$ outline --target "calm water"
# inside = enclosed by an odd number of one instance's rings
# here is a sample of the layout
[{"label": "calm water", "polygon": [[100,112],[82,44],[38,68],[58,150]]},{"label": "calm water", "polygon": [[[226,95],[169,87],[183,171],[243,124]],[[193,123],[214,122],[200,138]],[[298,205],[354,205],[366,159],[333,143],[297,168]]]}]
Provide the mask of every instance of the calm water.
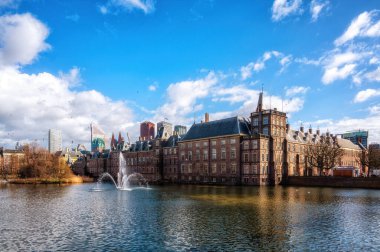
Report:
[{"label": "calm water", "polygon": [[279,251],[362,251],[380,251],[380,190],[357,190],[322,188],[214,187],[202,186],[170,186],[154,187],[150,190],[116,191],[112,185],[105,183],[103,192],[90,192],[94,184],[62,186],[3,185],[0,188],[0,251],[29,250],[108,251],[232,251],[264,250]]}]

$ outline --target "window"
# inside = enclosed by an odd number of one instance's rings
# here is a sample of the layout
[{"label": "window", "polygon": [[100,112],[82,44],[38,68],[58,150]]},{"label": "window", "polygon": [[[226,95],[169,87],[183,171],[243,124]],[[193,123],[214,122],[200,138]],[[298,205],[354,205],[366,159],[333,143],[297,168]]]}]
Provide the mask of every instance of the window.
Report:
[{"label": "window", "polygon": [[184,144],[182,143],[179,144],[180,149],[183,149],[184,148]]},{"label": "window", "polygon": [[244,174],[249,174],[249,165],[244,165]]},{"label": "window", "polygon": [[203,160],[208,160],[208,150],[203,150]]},{"label": "window", "polygon": [[185,171],[185,165],[183,164],[181,164],[181,173],[184,173]]},{"label": "window", "polygon": [[167,149],[164,149],[164,154],[167,155]]},{"label": "window", "polygon": [[176,148],[173,148],[173,154],[176,154],[177,153]]},{"label": "window", "polygon": [[244,162],[249,162],[249,154],[247,153],[245,153],[244,152],[243,157]]},{"label": "window", "polygon": [[192,160],[192,151],[188,151],[188,160]]},{"label": "window", "polygon": [[263,130],[263,134],[265,135],[269,135],[268,132],[268,127],[264,127]]},{"label": "window", "polygon": [[262,156],[262,161],[265,161],[265,157],[263,153]]},{"label": "window", "polygon": [[159,155],[159,149],[156,149],[156,155]]},{"label": "window", "polygon": [[222,148],[221,151],[221,158],[222,160],[226,159],[226,152],[225,148]]},{"label": "window", "polygon": [[253,121],[253,126],[258,126],[258,118],[254,118]]},{"label": "window", "polygon": [[256,153],[253,153],[252,156],[252,162],[257,162]]},{"label": "window", "polygon": [[156,147],[159,147],[160,143],[159,141],[156,141]]},{"label": "window", "polygon": [[212,146],[216,146],[216,140],[212,140],[211,143]]},{"label": "window", "polygon": [[236,149],[234,146],[232,149],[231,147],[230,153],[230,157],[231,159],[235,159],[236,157]]},{"label": "window", "polygon": [[266,161],[269,161],[269,154],[266,154]]},{"label": "window", "polygon": [[244,141],[243,144],[243,148],[245,149],[249,149],[249,141]]},{"label": "window", "polygon": [[207,147],[208,146],[208,142],[206,141],[204,141],[203,144],[204,147]]},{"label": "window", "polygon": [[258,141],[257,140],[253,140],[252,143],[252,147],[253,149],[257,149],[258,147]]},{"label": "window", "polygon": [[212,172],[213,174],[217,173],[217,164],[216,163],[212,163]]},{"label": "window", "polygon": [[221,145],[225,145],[225,141],[226,142],[223,138],[221,141]]},{"label": "window", "polygon": [[255,164],[253,166],[253,173],[259,174],[260,170],[259,172],[258,166],[259,165]]},{"label": "window", "polygon": [[208,164],[206,163],[204,163],[203,168],[204,173],[207,174],[208,174]]},{"label": "window", "polygon": [[199,148],[200,147],[200,143],[198,142],[195,143],[196,148]]},{"label": "window", "polygon": [[221,173],[224,174],[226,173],[226,165],[227,164],[223,163],[221,165]]},{"label": "window", "polygon": [[189,164],[188,167],[188,173],[192,173],[192,164]]},{"label": "window", "polygon": [[231,165],[231,172],[232,174],[236,174],[236,165],[237,164],[233,163]]},{"label": "window", "polygon": [[185,153],[183,150],[181,153],[181,160],[184,161],[185,159]]},{"label": "window", "polygon": [[192,143],[190,143],[192,142],[188,143],[188,148],[192,148]]},{"label": "window", "polygon": [[216,160],[217,154],[216,149],[212,149],[212,155],[211,156],[212,160]]},{"label": "window", "polygon": [[263,119],[263,125],[267,125],[268,123],[268,116],[264,116]]},{"label": "window", "polygon": [[236,139],[235,138],[231,138],[233,139],[230,139],[230,144],[235,144],[236,143]]},{"label": "window", "polygon": [[200,150],[197,149],[196,152],[196,160],[200,160]]}]

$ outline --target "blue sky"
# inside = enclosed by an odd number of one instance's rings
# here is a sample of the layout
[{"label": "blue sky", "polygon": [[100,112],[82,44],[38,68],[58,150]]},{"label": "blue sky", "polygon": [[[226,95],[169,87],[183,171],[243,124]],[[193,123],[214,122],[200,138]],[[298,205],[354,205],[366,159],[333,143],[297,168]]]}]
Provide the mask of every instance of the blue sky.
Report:
[{"label": "blue sky", "polygon": [[212,120],[237,115],[247,117],[256,105],[258,93],[263,84],[267,106],[282,109],[289,113],[289,123],[294,127],[299,127],[301,123],[337,133],[360,128],[370,130],[370,141],[380,141],[380,1],[316,0],[234,1],[211,0],[199,1],[134,0],[74,1],[34,0],[0,0],[0,82],[1,100],[8,105],[0,108],[0,145],[13,146],[15,141],[26,142],[36,140],[44,146],[48,128],[62,129],[65,143],[85,143],[88,139],[88,123],[97,122],[109,135],[113,131],[138,137],[138,123],[145,120],[156,122],[167,118],[174,124],[192,125],[194,118],[199,122],[205,112],[209,112]]}]

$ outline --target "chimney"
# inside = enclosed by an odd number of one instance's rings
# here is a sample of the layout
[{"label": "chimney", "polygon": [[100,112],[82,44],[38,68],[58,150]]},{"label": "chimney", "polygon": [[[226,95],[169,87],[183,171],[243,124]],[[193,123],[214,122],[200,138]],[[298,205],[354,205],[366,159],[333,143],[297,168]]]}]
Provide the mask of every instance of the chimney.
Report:
[{"label": "chimney", "polygon": [[320,135],[320,130],[318,128],[316,131],[317,136],[318,135]]},{"label": "chimney", "polygon": [[209,113],[206,112],[205,115],[205,123],[209,122]]},{"label": "chimney", "polygon": [[312,134],[312,128],[310,126],[309,131],[309,133]]},{"label": "chimney", "polygon": [[304,127],[302,125],[300,128],[301,133],[302,132],[304,132]]}]

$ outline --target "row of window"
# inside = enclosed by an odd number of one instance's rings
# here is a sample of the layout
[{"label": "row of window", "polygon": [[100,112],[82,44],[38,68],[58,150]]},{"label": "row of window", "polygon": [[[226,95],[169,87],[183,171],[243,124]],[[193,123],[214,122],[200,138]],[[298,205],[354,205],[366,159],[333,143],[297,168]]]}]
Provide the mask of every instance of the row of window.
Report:
[{"label": "row of window", "polygon": [[[274,118],[273,117],[272,124],[275,125],[283,126],[285,125],[285,121],[284,119]],[[265,125],[269,124],[269,116],[263,116],[262,119],[262,124]],[[257,118],[253,118],[252,122],[253,126],[258,126],[259,124],[259,118],[255,117]]]},{"label": "row of window", "polygon": [[196,177],[188,176],[182,176],[181,179],[182,181],[186,181],[190,182],[195,181],[199,182],[203,181],[205,183],[213,182],[214,183],[225,183],[227,182],[236,183],[236,178],[227,178],[221,177],[223,178],[211,177],[206,177],[194,176]]},{"label": "row of window", "polygon": [[[211,146],[216,146],[218,141],[220,141],[220,143],[223,147],[228,142],[231,144],[236,144],[236,138],[232,138],[230,139],[217,139],[211,140]],[[195,147],[200,149],[201,143],[203,147],[208,147],[209,142],[208,141],[204,141],[202,142],[195,142]],[[187,148],[192,148],[193,146],[193,142],[189,142],[187,143],[179,143],[179,145],[180,149],[184,149],[186,146],[187,144]]]},{"label": "row of window", "polygon": [[[251,144],[252,149],[258,149],[260,147],[259,142],[260,144],[259,140],[255,139],[250,141],[248,140],[243,141],[243,149],[249,149],[250,145],[251,142]],[[268,147],[268,141],[264,140],[262,140],[261,143],[261,148],[264,149]]]},{"label": "row of window", "polygon": [[[181,160],[184,161],[189,161],[193,160],[193,153],[192,151],[188,151],[187,156],[186,156],[184,151],[181,151],[180,156]],[[212,150],[211,148],[211,160],[216,160],[218,155],[217,149],[213,148]],[[230,159],[236,159],[236,148],[234,147],[233,146],[230,150]],[[204,149],[202,153],[202,160],[208,160],[209,158],[209,153],[207,149]],[[224,148],[223,147],[220,151],[220,159],[225,160],[227,155],[226,153],[226,149]],[[200,150],[196,150],[195,153],[195,160],[197,160],[197,161],[201,160],[201,154]]]},{"label": "row of window", "polygon": [[198,163],[193,166],[193,164],[181,164],[181,172],[184,173],[198,173],[209,174],[210,172],[213,174],[218,174],[216,173],[225,174],[229,173],[232,174],[236,174],[236,167],[237,169],[236,163],[234,163],[230,164],[230,169],[227,169],[226,163],[222,163],[218,165],[217,163],[212,163],[211,165],[211,169],[209,172],[209,167],[208,163],[204,163],[202,164]]},{"label": "row of window", "polygon": [[243,167],[243,174],[267,174],[269,173],[268,169],[268,165],[266,164],[261,165],[261,166],[257,164],[252,165],[252,166],[245,164]]},{"label": "row of window", "polygon": [[[260,162],[260,154],[258,153],[252,153],[251,163],[252,162]],[[269,154],[267,153],[262,153],[261,156],[261,160],[262,162],[267,161],[268,163],[269,159]],[[250,162],[249,157],[249,153],[243,153],[243,161],[246,162]]]}]

